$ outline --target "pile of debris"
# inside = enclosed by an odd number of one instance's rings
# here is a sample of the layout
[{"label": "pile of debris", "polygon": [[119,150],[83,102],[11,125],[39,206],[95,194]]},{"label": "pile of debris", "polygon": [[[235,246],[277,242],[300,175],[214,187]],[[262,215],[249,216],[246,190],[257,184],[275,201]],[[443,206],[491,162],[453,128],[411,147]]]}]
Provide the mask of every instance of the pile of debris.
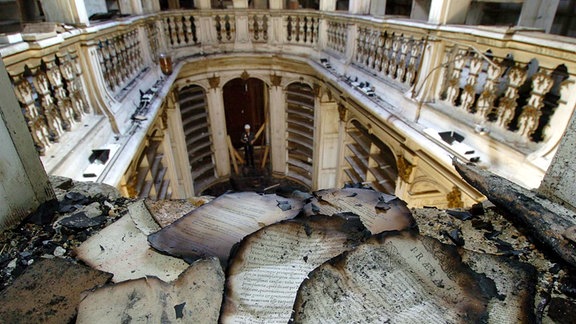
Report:
[{"label": "pile of debris", "polygon": [[[202,320],[212,322],[261,322],[354,321],[371,320],[382,322],[397,319],[422,320],[423,315],[463,322],[475,321],[576,323],[573,310],[576,305],[576,272],[569,258],[543,243],[530,227],[488,201],[468,209],[442,210],[434,208],[408,209],[399,198],[364,188],[329,189],[310,193],[278,187],[276,193],[265,195],[252,192],[231,192],[216,198],[210,197],[165,201],[132,200],[121,197],[115,188],[102,184],[76,182],[55,176],[51,179],[58,200],[44,205],[16,227],[0,234],[0,301],[3,305],[0,316],[8,322],[106,322],[119,319],[123,322],[165,322]],[[561,248],[575,248],[569,240]]]}]

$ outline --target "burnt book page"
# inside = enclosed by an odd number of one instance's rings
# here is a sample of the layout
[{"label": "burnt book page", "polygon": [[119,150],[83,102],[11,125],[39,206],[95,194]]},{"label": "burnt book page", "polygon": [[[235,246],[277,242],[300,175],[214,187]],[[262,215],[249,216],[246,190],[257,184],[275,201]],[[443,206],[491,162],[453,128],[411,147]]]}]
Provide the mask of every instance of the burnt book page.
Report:
[{"label": "burnt book page", "polygon": [[295,217],[301,210],[303,203],[299,200],[281,197],[274,194],[268,195],[262,195],[252,192],[242,192],[223,195],[209,203],[203,205],[166,227],[148,237],[149,244],[157,250],[182,258],[196,258],[208,255],[218,257],[223,263],[227,261],[231,248],[245,237],[263,227],[277,222]]},{"label": "burnt book page", "polygon": [[144,205],[144,201],[140,200],[129,205],[129,213],[125,215],[112,224],[95,234],[74,250],[79,259],[96,269],[114,274],[113,281],[117,282],[149,276],[155,276],[165,281],[174,281],[189,265],[184,260],[159,253],[150,247],[147,242],[147,235],[161,228],[156,223]]},{"label": "burnt book page", "polygon": [[213,200],[213,198],[205,196],[200,197],[193,197],[186,199],[160,200],[157,201],[149,199],[144,200],[145,205],[150,212],[157,223],[163,228],[171,224],[193,210]]},{"label": "burnt book page", "polygon": [[[487,308],[488,302],[493,296],[487,296],[486,289],[480,285],[476,274],[460,260],[455,247],[442,244],[434,239],[406,232],[393,235],[378,235],[353,250],[325,263],[314,270],[300,287],[294,307],[293,321],[299,323],[305,322],[328,323],[344,323],[361,322],[384,323],[400,322],[405,323],[473,323],[484,322],[488,319]],[[482,284],[493,286],[494,282],[487,279]]]},{"label": "burnt book page", "polygon": [[327,189],[314,192],[315,198],[305,208],[306,214],[321,214],[330,216],[336,214],[354,214],[358,216],[369,231],[373,234],[377,234],[386,231],[399,231],[410,228],[415,226],[415,220],[410,211],[406,206],[405,202],[394,196],[368,189],[350,188],[342,189]]},{"label": "burnt book page", "polygon": [[[463,249],[459,249],[463,262],[470,266],[470,268],[476,272],[481,274],[494,281],[496,290],[495,294],[495,298],[490,299],[488,309],[490,322],[495,323],[536,323],[536,318],[534,312],[534,308],[536,291],[537,273],[536,269],[530,264],[514,260],[507,257],[475,252]],[[481,285],[487,289],[491,285]]]},{"label": "burnt book page", "polygon": [[341,217],[316,216],[308,218],[287,221],[269,226],[245,238],[241,243],[232,259],[227,272],[226,292],[221,317],[221,323],[287,323],[290,318],[292,307],[298,288],[310,271],[327,260],[352,248],[365,239],[369,234],[357,217],[347,221]]},{"label": "burnt book page", "polygon": [[167,283],[155,277],[142,278],[100,288],[93,291],[85,292],[78,310],[77,323],[217,323],[221,304],[224,285],[224,274],[219,262],[215,257],[210,259],[199,260],[194,263],[173,282]]}]

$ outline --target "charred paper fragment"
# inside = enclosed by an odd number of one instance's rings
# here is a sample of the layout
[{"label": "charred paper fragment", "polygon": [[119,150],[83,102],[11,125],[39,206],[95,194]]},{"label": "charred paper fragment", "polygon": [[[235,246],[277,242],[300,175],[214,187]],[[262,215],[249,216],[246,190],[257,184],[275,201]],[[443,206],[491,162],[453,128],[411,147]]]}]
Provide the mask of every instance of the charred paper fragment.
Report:
[{"label": "charred paper fragment", "polygon": [[479,168],[473,165],[467,164],[454,160],[453,164],[460,175],[469,183],[482,193],[495,205],[505,211],[504,216],[513,223],[526,229],[526,234],[534,238],[535,244],[553,252],[559,257],[572,266],[576,266],[576,251],[572,242],[563,235],[568,229],[576,225],[575,217],[573,212],[539,197],[538,195],[488,171]]},{"label": "charred paper fragment", "polygon": [[198,207],[213,200],[213,197],[204,196],[199,197],[193,197],[188,199],[172,200],[162,200],[156,201],[149,199],[144,200],[146,206],[158,224],[163,228],[169,225]]},{"label": "charred paper fragment", "polygon": [[347,221],[341,217],[314,216],[307,218],[289,220],[268,226],[246,237],[241,243],[233,255],[227,272],[226,293],[221,319],[221,323],[285,323],[289,320],[294,299],[299,286],[310,271],[327,260],[349,250],[366,239],[369,234],[357,217]]},{"label": "charred paper fragment", "polygon": [[340,215],[348,213],[352,213],[358,216],[371,233],[376,234],[385,231],[402,230],[414,227],[416,223],[410,211],[407,207],[405,202],[394,196],[369,189],[353,188],[345,188],[343,189],[327,189],[314,192],[316,199],[311,201],[304,209],[308,215],[320,214],[327,215]]},{"label": "charred paper fragment", "polygon": [[[226,262],[231,248],[245,236],[259,229],[263,226],[272,224],[282,220],[291,219],[299,213],[303,205],[300,200],[279,197],[275,194],[267,195],[262,195],[252,192],[241,192],[222,195],[216,199],[192,211],[168,226],[148,236],[149,244],[157,250],[174,256],[191,259],[201,257],[206,255],[218,257],[222,262]],[[291,205],[290,210],[282,210],[278,205],[279,200]]]},{"label": "charred paper fragment", "polygon": [[449,215],[461,220],[464,221],[472,218],[474,216],[468,211],[450,210],[446,210],[446,211]]},{"label": "charred paper fragment", "polygon": [[[493,298],[498,298],[493,289],[483,289],[478,282],[479,275],[462,263],[455,247],[443,244],[434,239],[407,232],[385,233],[373,237],[353,250],[326,262],[312,271],[299,288],[294,306],[292,322],[299,323],[312,321],[322,323],[344,323],[361,322],[384,323],[402,322],[411,323],[475,323],[489,321],[488,305]],[[485,277],[484,284],[494,286],[494,282]]]},{"label": "charred paper fragment", "polygon": [[186,262],[177,258],[161,254],[149,247],[147,240],[147,234],[151,233],[159,228],[144,205],[142,200],[132,203],[129,209],[129,213],[90,238],[79,246],[76,250],[78,258],[94,268],[114,274],[113,282],[117,282],[149,276],[155,276],[167,281],[175,280],[188,266]]},{"label": "charred paper fragment", "polygon": [[72,322],[76,316],[76,308],[80,300],[80,295],[82,291],[102,285],[109,281],[112,275],[58,258],[52,259],[41,259],[33,264],[10,286],[5,289],[0,296],[0,323],[52,323],[56,324]]},{"label": "charred paper fragment", "polygon": [[92,292],[86,292],[79,306],[78,317],[76,323],[211,323],[217,323],[221,304],[224,284],[224,274],[219,262],[216,258],[196,261],[173,282],[167,283],[155,277],[149,277],[126,281],[97,289]]},{"label": "charred paper fragment", "polygon": [[[472,270],[486,277],[489,281],[479,276],[479,283],[484,290],[490,290],[495,288],[497,290],[490,292],[494,297],[490,299],[488,306],[489,319],[491,323],[535,323],[534,302],[534,297],[536,293],[537,271],[531,264],[521,262],[505,257],[483,253],[479,253],[464,249],[458,249],[464,263],[470,266]],[[492,288],[492,282],[496,285]]]}]

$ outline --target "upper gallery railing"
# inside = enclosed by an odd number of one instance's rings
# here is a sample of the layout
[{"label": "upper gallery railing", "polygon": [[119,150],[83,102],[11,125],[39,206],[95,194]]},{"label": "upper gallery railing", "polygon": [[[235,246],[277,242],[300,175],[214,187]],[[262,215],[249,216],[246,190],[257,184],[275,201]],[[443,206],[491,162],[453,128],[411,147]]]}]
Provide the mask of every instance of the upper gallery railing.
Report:
[{"label": "upper gallery railing", "polygon": [[[103,93],[118,101],[122,100],[121,92],[146,69],[156,64],[160,52],[166,52],[178,60],[193,55],[208,55],[212,53],[256,52],[295,53],[314,59],[326,57],[343,62],[347,73],[354,70],[366,72],[381,82],[401,90],[412,90],[415,100],[435,102],[430,106],[463,123],[488,125],[491,130],[490,136],[512,137],[533,151],[546,142],[559,140],[576,103],[572,72],[576,70],[575,43],[570,39],[556,40],[544,34],[513,31],[508,29],[441,26],[406,20],[396,20],[305,10],[239,10],[191,10],[169,11],[147,16],[133,17],[63,33],[49,42],[21,43],[0,49],[35,142],[41,153],[88,112],[105,110],[94,96]],[[102,88],[88,96],[87,86]]]}]

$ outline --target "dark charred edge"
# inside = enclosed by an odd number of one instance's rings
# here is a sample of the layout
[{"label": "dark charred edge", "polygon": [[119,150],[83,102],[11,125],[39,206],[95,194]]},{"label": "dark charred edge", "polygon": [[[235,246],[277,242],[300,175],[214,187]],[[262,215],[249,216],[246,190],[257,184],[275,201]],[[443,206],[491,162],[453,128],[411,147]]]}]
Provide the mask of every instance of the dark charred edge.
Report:
[{"label": "dark charred edge", "polygon": [[[421,235],[414,229],[399,231],[389,231],[380,233],[372,236],[365,244],[382,244],[389,239],[395,237],[400,237],[411,240],[421,240],[426,248],[431,247],[436,251],[443,250],[442,252],[450,256],[449,258],[439,258],[443,270],[455,273],[459,278],[455,279],[462,288],[463,286],[463,291],[470,292],[471,300],[478,299],[482,304],[482,310],[468,308],[464,309],[466,322],[483,323],[489,323],[488,304],[491,298],[498,298],[495,282],[483,274],[476,273],[467,264],[463,262],[457,247],[443,243],[433,238]],[[305,287],[314,282],[316,278],[325,267],[329,266],[340,272],[345,268],[349,255],[355,251],[355,248],[330,259],[310,272],[300,285],[297,292],[289,323],[298,323],[303,310],[306,305],[305,296],[303,294]],[[534,268],[530,268],[532,277],[536,278],[536,272]],[[480,292],[481,296],[476,296],[471,292]],[[524,305],[526,309],[530,309],[531,305]],[[449,264],[445,260],[450,260]]]},{"label": "dark charred edge", "polygon": [[237,258],[243,255],[251,241],[260,236],[261,232],[274,229],[274,227],[283,226],[287,224],[291,224],[304,227],[307,235],[310,236],[316,231],[329,227],[329,226],[347,234],[348,238],[345,243],[350,249],[364,242],[370,237],[370,233],[360,220],[359,216],[350,217],[342,216],[312,215],[305,217],[285,220],[266,226],[247,236],[233,246],[230,252],[227,265],[225,268],[225,282],[220,317],[221,319],[226,313],[234,311],[228,309],[226,306],[231,304],[226,302],[232,291],[231,283],[229,278],[238,262]]},{"label": "dark charred edge", "polygon": [[199,251],[188,248],[186,253],[182,253],[182,249],[170,248],[163,247],[160,241],[163,240],[164,234],[162,229],[158,231],[147,236],[147,240],[151,248],[155,251],[163,255],[180,258],[189,264],[191,264],[197,260],[210,257],[210,255],[203,253]]},{"label": "dark charred edge", "polygon": [[463,164],[454,159],[453,164],[456,170],[462,177],[466,181],[478,190],[503,211],[502,215],[513,224],[541,250],[545,252],[549,252],[556,258],[558,262],[566,265],[576,271],[576,246],[564,238],[562,234],[552,230],[544,220],[545,219],[560,226],[569,227],[568,220],[557,215],[526,195],[525,190],[517,185],[503,178],[468,164]]},{"label": "dark charred edge", "polygon": [[[524,297],[522,299],[522,303],[520,306],[523,317],[518,319],[520,323],[536,323],[537,319],[534,307],[534,297],[536,294],[536,283],[538,279],[538,273],[535,267],[531,264],[512,259],[508,257],[497,255],[474,252],[463,248],[459,248],[460,254],[467,253],[474,256],[468,257],[472,259],[477,257],[482,258],[489,258],[493,260],[515,270],[520,275],[514,275],[519,280],[515,282],[517,292]],[[501,296],[497,295],[494,297],[498,298]]]},{"label": "dark charred edge", "polygon": [[[357,246],[350,250],[344,252],[324,262],[324,263],[312,270],[300,285],[297,291],[295,301],[293,305],[291,317],[288,323],[300,323],[298,320],[307,302],[302,300],[308,296],[303,295],[304,288],[310,284],[312,284],[320,274],[324,267],[329,266],[340,271],[344,269],[350,253],[354,252],[356,247],[361,244],[358,244]],[[408,237],[414,239],[419,235],[415,230],[405,230],[403,231],[387,231],[375,235],[371,235],[364,240],[363,244],[370,244],[375,242],[378,244],[384,243],[387,238],[399,236],[404,237]],[[370,232],[366,229],[368,233]]]}]

